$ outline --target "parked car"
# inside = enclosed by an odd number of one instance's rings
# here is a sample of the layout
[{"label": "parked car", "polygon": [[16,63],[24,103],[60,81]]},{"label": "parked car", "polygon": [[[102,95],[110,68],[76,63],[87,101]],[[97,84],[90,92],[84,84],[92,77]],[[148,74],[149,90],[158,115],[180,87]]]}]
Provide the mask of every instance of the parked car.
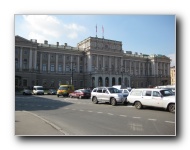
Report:
[{"label": "parked car", "polygon": [[133,89],[129,94],[127,98],[127,100],[128,102],[133,104],[137,109],[141,109],[143,106],[147,106],[163,108],[170,111],[171,112],[175,112],[175,97],[171,91],[166,89],[147,88],[146,88],[142,89]]},{"label": "parked car", "polygon": [[69,96],[69,93],[72,93],[74,90],[74,85],[60,85],[59,89],[57,91],[57,97],[61,96],[65,97],[63,96]]},{"label": "parked car", "polygon": [[47,93],[49,95],[56,95],[57,91],[54,89],[49,89]]},{"label": "parked car", "polygon": [[98,88],[94,88],[91,93],[91,99],[94,104],[96,104],[100,102],[108,102],[113,106],[117,105],[117,103],[124,103],[125,101],[125,97],[124,99],[123,95],[120,90],[117,89],[113,87],[96,87]]},{"label": "parked car", "polygon": [[43,86],[33,86],[33,94],[39,95],[37,94],[44,95],[44,90]]},{"label": "parked car", "polygon": [[32,91],[29,89],[23,89],[23,95],[32,95]]},{"label": "parked car", "polygon": [[124,104],[127,104],[127,98],[129,94],[129,93],[128,89],[120,89],[119,91],[122,93],[123,97],[125,100],[124,99]]},{"label": "parked car", "polygon": [[74,97],[82,99],[80,98],[90,98],[91,96],[91,91],[86,89],[78,89],[80,90],[75,90],[75,91],[69,94],[70,99],[71,98]]}]

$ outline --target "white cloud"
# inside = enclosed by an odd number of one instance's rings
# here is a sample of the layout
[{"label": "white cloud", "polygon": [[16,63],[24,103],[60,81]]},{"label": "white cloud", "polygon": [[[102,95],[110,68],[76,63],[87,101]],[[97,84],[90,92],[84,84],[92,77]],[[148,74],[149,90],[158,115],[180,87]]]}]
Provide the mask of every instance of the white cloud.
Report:
[{"label": "white cloud", "polygon": [[86,28],[83,26],[76,24],[77,23],[66,24],[54,16],[44,15],[24,15],[23,17],[25,22],[24,25],[28,33],[28,38],[31,39],[36,39],[40,42],[42,42],[45,40],[51,41],[52,40],[50,39],[58,40],[63,37],[66,37],[72,39],[76,39],[80,33],[82,33],[86,31]]},{"label": "white cloud", "polygon": [[171,63],[170,66],[176,66],[176,54],[170,54],[167,56],[171,59]]}]

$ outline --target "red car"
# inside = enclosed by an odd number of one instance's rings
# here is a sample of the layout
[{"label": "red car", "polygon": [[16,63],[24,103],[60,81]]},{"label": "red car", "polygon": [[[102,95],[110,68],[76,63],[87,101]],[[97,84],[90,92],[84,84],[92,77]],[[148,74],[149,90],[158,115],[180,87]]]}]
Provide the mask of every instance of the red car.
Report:
[{"label": "red car", "polygon": [[69,94],[70,99],[71,98],[74,97],[82,99],[80,98],[90,98],[91,96],[91,91],[90,90],[82,89],[80,90],[76,90],[73,92]]}]

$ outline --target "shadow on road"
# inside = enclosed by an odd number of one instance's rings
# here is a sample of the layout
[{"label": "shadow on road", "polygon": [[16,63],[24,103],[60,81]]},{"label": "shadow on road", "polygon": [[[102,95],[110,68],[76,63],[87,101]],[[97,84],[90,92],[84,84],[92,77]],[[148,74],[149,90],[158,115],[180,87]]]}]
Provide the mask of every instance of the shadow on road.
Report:
[{"label": "shadow on road", "polygon": [[24,111],[22,110],[28,111],[45,110],[52,110],[59,109],[59,108],[67,106],[72,104],[72,103],[59,100],[55,100],[50,98],[52,97],[48,98],[39,96],[35,96],[31,95],[32,96],[15,96],[15,111]]}]

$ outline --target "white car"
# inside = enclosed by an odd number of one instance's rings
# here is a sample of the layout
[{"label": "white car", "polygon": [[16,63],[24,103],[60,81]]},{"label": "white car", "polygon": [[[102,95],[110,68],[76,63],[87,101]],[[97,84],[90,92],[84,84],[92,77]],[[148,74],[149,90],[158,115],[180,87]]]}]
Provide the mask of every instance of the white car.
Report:
[{"label": "white car", "polygon": [[97,104],[99,102],[107,102],[111,104],[113,106],[114,106],[118,103],[123,103],[125,102],[125,98],[124,98],[122,93],[118,89],[111,87],[96,87],[98,88],[94,88],[91,93],[91,99],[94,104]]},{"label": "white car", "polygon": [[119,90],[122,94],[124,99],[124,104],[127,104],[127,98],[130,92],[129,93],[128,89],[121,89]]},{"label": "white car", "polygon": [[163,108],[170,111],[171,112],[175,112],[175,97],[171,91],[166,89],[159,89],[149,88],[145,88],[143,89],[133,89],[128,96],[127,99],[128,102],[133,104],[137,109],[141,109],[144,106],[158,107]]}]

